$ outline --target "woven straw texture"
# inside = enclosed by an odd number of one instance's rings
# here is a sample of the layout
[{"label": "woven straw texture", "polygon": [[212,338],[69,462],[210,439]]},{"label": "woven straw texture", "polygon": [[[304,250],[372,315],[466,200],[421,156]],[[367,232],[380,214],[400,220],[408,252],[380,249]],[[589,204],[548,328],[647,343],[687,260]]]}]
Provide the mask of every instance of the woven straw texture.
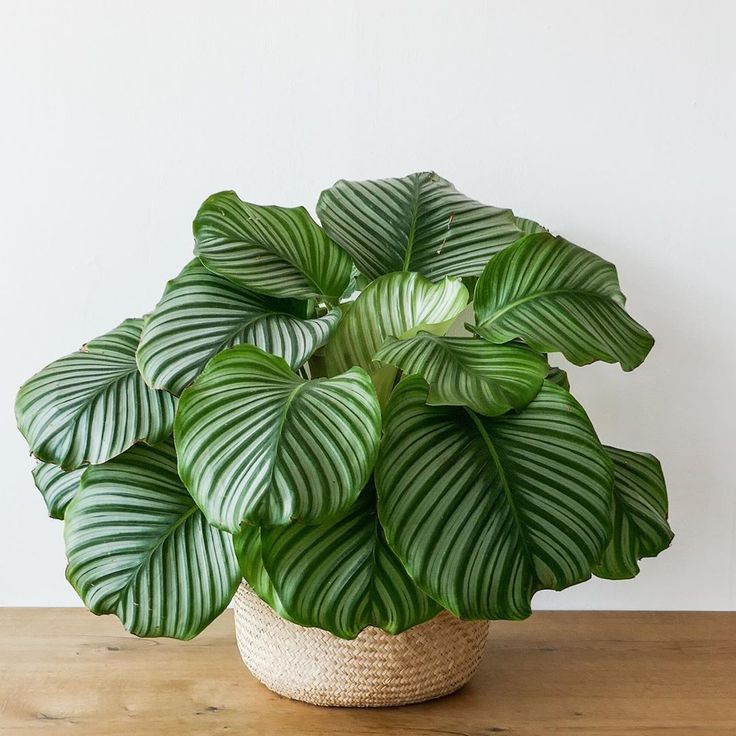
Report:
[{"label": "woven straw texture", "polygon": [[446,612],[399,635],[390,635],[377,628],[368,627],[353,640],[344,640],[318,628],[305,628],[282,619],[243,582],[235,596],[235,617],[237,641],[242,658],[251,673],[270,689],[288,698],[326,706],[370,707],[400,705],[424,701],[451,693],[463,686],[474,674],[481,660],[488,632],[488,622],[461,621]]}]

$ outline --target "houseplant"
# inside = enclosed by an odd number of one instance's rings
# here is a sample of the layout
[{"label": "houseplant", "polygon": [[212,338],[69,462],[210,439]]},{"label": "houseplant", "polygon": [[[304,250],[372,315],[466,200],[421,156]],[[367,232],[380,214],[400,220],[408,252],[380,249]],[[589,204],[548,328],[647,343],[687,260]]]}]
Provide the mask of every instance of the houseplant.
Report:
[{"label": "houseplant", "polygon": [[[114,613],[136,636],[194,637],[226,607],[240,584],[238,623],[243,652],[270,647],[267,665],[249,662],[269,686],[314,702],[377,704],[418,700],[453,690],[471,675],[488,626],[477,621],[526,618],[536,590],[565,588],[591,577],[628,578],[637,574],[639,558],[656,555],[670,544],[665,486],[659,463],[651,455],[602,445],[562,370],[551,365],[549,353],[560,353],[577,366],[601,360],[632,370],[646,358],[654,339],[626,313],[614,266],[528,219],[470,200],[433,172],[397,179],[339,183],[322,193],[317,208],[321,228],[303,208],[262,207],[243,202],[231,191],[206,199],[194,220],[195,256],[167,286],[156,308],[143,319],[131,319],[34,375],[18,392],[15,415],[38,463],[32,473],[53,517],[64,519],[68,579],[94,614]],[[464,651],[470,665],[438,682],[405,691],[389,677],[375,694],[370,675],[358,669],[362,695],[330,694],[334,651],[346,652],[360,666],[363,639],[402,659],[399,670],[409,675],[445,641]],[[289,678],[310,669],[310,645],[316,635],[330,664],[311,671],[312,687],[289,686]],[[265,630],[292,643],[263,639]]]}]

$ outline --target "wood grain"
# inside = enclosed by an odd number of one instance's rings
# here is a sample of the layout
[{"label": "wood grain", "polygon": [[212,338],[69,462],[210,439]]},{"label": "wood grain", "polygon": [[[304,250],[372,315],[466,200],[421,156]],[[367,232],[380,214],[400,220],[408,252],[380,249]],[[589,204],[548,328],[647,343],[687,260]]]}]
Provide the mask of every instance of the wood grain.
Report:
[{"label": "wood grain", "polygon": [[523,623],[493,623],[486,657],[476,678],[458,694],[422,705],[380,710],[324,709],[282,699],[266,690],[245,671],[235,647],[231,612],[227,612],[195,641],[139,640],[125,633],[113,617],[97,618],[82,609],[7,609],[0,609],[0,733],[4,736],[55,733],[96,736],[127,735],[237,734],[241,736],[307,736],[347,734],[351,736],[525,736],[573,734],[579,736],[736,734],[736,613],[538,613]]}]

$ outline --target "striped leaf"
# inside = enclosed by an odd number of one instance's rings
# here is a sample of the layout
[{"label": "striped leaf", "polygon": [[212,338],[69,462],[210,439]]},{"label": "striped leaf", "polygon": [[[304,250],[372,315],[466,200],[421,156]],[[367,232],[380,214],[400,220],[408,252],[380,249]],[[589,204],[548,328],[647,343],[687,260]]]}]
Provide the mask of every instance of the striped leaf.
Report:
[{"label": "striped leaf", "polygon": [[290,208],[254,205],[243,201],[232,191],[212,195],[202,205],[194,221],[195,251],[207,268],[246,288],[272,296],[306,298],[321,297],[338,298],[345,291],[351,276],[351,260],[312,219],[304,207]]},{"label": "striped leaf", "polygon": [[651,335],[624,311],[624,297],[620,290],[615,267],[597,256],[561,238],[544,232],[528,236],[490,261],[476,287],[474,299],[476,325],[468,327],[491,342],[500,344],[519,337],[538,352],[561,352],[575,365],[584,365],[599,359],[611,363],[619,362],[624,370],[632,370],[643,361],[654,343]]},{"label": "striped leaf", "polygon": [[453,185],[433,172],[420,172],[401,178],[370,181],[339,181],[331,188],[322,192],[317,207],[317,214],[328,234],[351,255],[358,269],[371,279],[396,271],[415,271],[434,281],[446,276],[467,276],[480,274],[491,256],[517,240],[522,234],[511,211],[485,205],[468,198],[456,190]]},{"label": "striped leaf", "polygon": [[209,359],[226,348],[243,343],[250,343],[281,357],[294,369],[302,365],[314,351],[326,342],[340,318],[340,310],[336,309],[321,318],[303,319],[295,316],[293,300],[283,300],[250,291],[210,271],[197,258],[187,265],[177,277],[169,282],[161,300],[155,309],[146,319],[137,356],[140,372],[149,385],[178,395],[200,372]]},{"label": "striped leaf", "polygon": [[154,447],[139,445],[108,463],[88,468],[83,475],[80,492],[66,510],[65,537],[68,560],[67,577],[92,613],[117,615],[127,630],[139,636],[167,636],[182,639],[192,638],[208,625],[229,603],[240,579],[231,537],[209,525],[179,479],[174,448],[170,440]]},{"label": "striped leaf", "polygon": [[86,463],[102,463],[118,455],[140,440],[154,444],[171,434],[177,399],[169,394],[149,388],[138,371],[135,358],[142,327],[142,319],[129,319],[110,332],[90,342],[79,351],[51,363],[22,386],[17,396],[15,408],[19,429],[29,443],[32,452],[39,460],[56,464],[65,470],[75,469]]},{"label": "striped leaf", "polygon": [[604,447],[613,461],[614,473],[613,534],[600,562],[593,570],[594,574],[602,578],[617,579],[634,578],[639,572],[638,559],[653,557],[668,548],[674,536],[667,522],[668,504],[665,482],[659,461],[651,455],[608,447]]},{"label": "striped leaf", "polygon": [[548,229],[537,222],[528,218],[516,217],[516,226],[525,234],[545,232],[549,232]]},{"label": "striped leaf", "polygon": [[233,538],[235,552],[242,576],[258,596],[277,612],[279,616],[288,620],[293,620],[284,607],[264,566],[263,559],[260,527],[249,525],[245,525]]},{"label": "striped leaf", "polygon": [[385,434],[376,472],[380,516],[389,543],[420,588],[459,617],[474,619],[520,619],[529,615],[532,595],[540,589],[562,589],[587,579],[608,542],[613,474],[611,464],[582,408],[565,390],[548,383],[525,409],[490,419],[463,408],[427,406],[428,388],[421,377],[415,376],[403,380],[392,394],[385,417]]},{"label": "striped leaf", "polygon": [[546,376],[546,380],[569,391],[570,389],[570,384],[568,375],[566,371],[558,367],[550,367]]},{"label": "striped leaf", "polygon": [[394,635],[432,617],[440,610],[438,605],[418,589],[388,545],[376,514],[374,492],[370,487],[344,516],[316,526],[293,524],[262,531],[263,559],[271,579],[293,621],[304,626],[317,626],[343,638],[354,638],[366,626],[376,626]]},{"label": "striped leaf", "polygon": [[401,368],[405,375],[420,374],[429,385],[428,404],[467,406],[482,414],[491,416],[504,413],[510,409],[528,404],[541,388],[547,369],[545,357],[522,346],[497,346],[476,338],[460,337],[441,337],[422,332],[406,341],[390,338],[375,355],[376,360]]},{"label": "striped leaf", "polygon": [[240,345],[218,354],[182,395],[174,429],[182,479],[211,523],[223,529],[236,533],[243,522],[270,525],[287,523],[293,519],[315,522],[338,513],[351,505],[369,477],[377,454],[380,432],[380,408],[369,376],[359,367],[330,379],[304,380],[292,372],[283,360],[249,345]]},{"label": "striped leaf", "polygon": [[360,294],[341,320],[325,350],[325,360],[329,376],[338,374],[357,364],[372,374],[382,402],[391,389],[396,371],[391,367],[378,368],[373,357],[389,336],[404,339],[423,331],[443,335],[467,304],[468,294],[460,279],[446,278],[436,285],[417,273],[394,273],[382,277],[373,282]]},{"label": "striped leaf", "polygon": [[50,517],[63,521],[66,508],[72,499],[77,493],[82,475],[86,468],[84,467],[69,471],[64,471],[58,466],[49,463],[39,462],[32,472],[35,485],[41,493],[48,509]]}]

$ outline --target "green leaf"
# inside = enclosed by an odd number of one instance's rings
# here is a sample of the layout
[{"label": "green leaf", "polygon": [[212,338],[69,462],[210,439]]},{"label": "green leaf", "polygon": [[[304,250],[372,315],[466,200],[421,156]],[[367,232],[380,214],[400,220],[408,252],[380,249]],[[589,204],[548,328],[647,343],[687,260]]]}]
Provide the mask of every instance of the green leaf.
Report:
[{"label": "green leaf", "polygon": [[177,475],[177,460],[171,440],[154,447],[139,445],[108,463],[88,468],[83,475],[80,491],[66,510],[65,537],[68,560],[67,577],[92,613],[117,615],[127,630],[139,636],[167,636],[186,640],[200,633],[227,605],[241,579],[230,536],[209,526]]},{"label": "green leaf", "polygon": [[526,404],[537,394],[542,385],[547,369],[546,361],[541,355],[521,346],[496,346],[477,338],[463,337],[439,337],[423,332],[414,337],[404,340],[389,339],[375,355],[375,359],[399,368],[406,374],[420,374],[429,385],[428,404],[467,406],[484,415],[497,415]]},{"label": "green leaf", "polygon": [[599,578],[622,579],[632,578],[639,573],[638,560],[657,555],[669,546],[674,536],[667,522],[668,506],[665,482],[659,461],[651,455],[609,447],[604,447],[613,461],[614,473],[613,533],[600,563],[592,570]]},{"label": "green leaf", "polygon": [[417,334],[420,330],[440,335],[445,333],[467,304],[468,294],[460,279],[447,277],[436,285],[417,273],[393,273],[382,277],[371,283],[357,298],[346,312],[325,349],[325,362],[328,375],[336,375],[358,365],[370,373],[377,390],[379,401],[384,404],[393,387],[397,369],[388,366],[379,367],[372,358],[389,336],[404,339]]},{"label": "green leaf", "polygon": [[528,236],[490,261],[476,287],[474,301],[476,325],[467,327],[493,343],[503,343],[519,337],[538,352],[561,352],[575,365],[584,365],[594,361],[619,362],[624,370],[632,370],[643,361],[654,343],[650,334],[623,310],[624,298],[620,290],[615,267],[597,256],[561,238],[543,232]]},{"label": "green leaf", "polygon": [[338,181],[333,187],[322,192],[317,207],[317,214],[328,234],[350,254],[359,270],[372,279],[396,271],[415,271],[434,281],[446,276],[467,276],[479,274],[491,256],[517,240],[522,234],[511,211],[481,204],[459,193],[451,183],[432,172],[420,172],[401,178],[370,181]]},{"label": "green leaf", "polygon": [[82,475],[86,468],[84,467],[70,471],[64,471],[58,466],[49,463],[39,462],[32,472],[35,485],[41,493],[48,509],[50,517],[63,520],[66,507],[77,493]]},{"label": "green leaf", "polygon": [[28,442],[32,452],[38,459],[58,465],[65,470],[75,469],[86,463],[102,463],[121,453],[140,440],[155,445],[171,433],[177,400],[167,393],[149,388],[137,370],[135,355],[141,333],[142,319],[129,319],[110,332],[90,342],[79,351],[55,361],[34,376],[21,387],[16,400],[15,409],[19,429]]},{"label": "green leaf", "polygon": [[243,343],[250,343],[281,357],[294,369],[302,365],[314,351],[326,342],[340,318],[340,310],[336,309],[318,319],[300,319],[292,313],[293,300],[283,300],[249,291],[210,271],[197,258],[187,265],[177,277],[169,282],[161,300],[155,309],[146,319],[137,356],[141,373],[149,385],[178,394],[198,375],[209,359],[226,348]]},{"label": "green leaf", "polygon": [[549,232],[548,229],[537,222],[527,218],[515,217],[517,226],[524,234],[539,233],[544,233]]},{"label": "green leaf", "polygon": [[546,380],[554,384],[559,386],[568,391],[570,390],[569,378],[566,371],[558,367],[550,367],[546,376]]},{"label": "green leaf", "polygon": [[358,297],[346,312],[325,350],[327,366],[331,374],[340,373],[357,364],[370,372],[375,368],[373,356],[390,335],[401,340],[416,335],[420,330],[442,335],[467,305],[468,293],[460,280],[448,277],[435,284],[416,273],[394,273],[382,277],[371,283]]},{"label": "green leaf", "polygon": [[392,634],[399,633],[434,616],[440,610],[436,603],[418,589],[387,544],[375,511],[375,496],[372,488],[368,488],[355,505],[343,516],[316,526],[293,524],[262,531],[263,559],[269,575],[293,621],[304,626],[317,626],[343,638],[354,638],[366,626],[376,626]]},{"label": "green leaf", "polygon": [[473,300],[475,288],[479,279],[479,276],[470,276],[466,277],[462,277],[462,281],[466,288],[469,294],[470,301]]},{"label": "green leaf", "polygon": [[493,418],[481,416],[468,409],[427,406],[428,388],[420,376],[404,379],[393,392],[386,414],[384,438],[375,476],[379,499],[379,513],[389,543],[419,587],[457,616],[473,619],[520,619],[529,615],[532,595],[543,588],[559,590],[587,579],[608,542],[613,475],[611,464],[582,408],[565,390],[548,383],[524,410]]},{"label": "green leaf", "polygon": [[338,298],[345,291],[351,276],[351,260],[312,219],[303,207],[290,208],[254,205],[240,200],[234,192],[228,191],[212,195],[202,205],[194,221],[195,251],[207,268],[246,288],[279,297],[315,298],[319,297]]},{"label": "green leaf", "polygon": [[364,276],[362,276],[355,266],[352,266],[350,279],[348,285],[340,298],[340,302],[350,302],[354,294],[363,290],[369,281],[368,282]]},{"label": "green leaf", "polygon": [[299,519],[312,523],[334,515],[351,506],[369,476],[377,454],[380,432],[380,408],[369,376],[359,367],[331,379],[305,380],[294,374],[283,360],[249,345],[239,345],[214,357],[197,380],[182,395],[175,425],[175,434],[181,477],[210,522],[226,531],[237,532],[242,523],[276,525]]},{"label": "green leaf", "polygon": [[246,525],[233,537],[234,548],[242,576],[258,596],[276,611],[279,616],[288,620],[293,620],[289,613],[284,607],[263,564],[261,533],[261,527]]}]

